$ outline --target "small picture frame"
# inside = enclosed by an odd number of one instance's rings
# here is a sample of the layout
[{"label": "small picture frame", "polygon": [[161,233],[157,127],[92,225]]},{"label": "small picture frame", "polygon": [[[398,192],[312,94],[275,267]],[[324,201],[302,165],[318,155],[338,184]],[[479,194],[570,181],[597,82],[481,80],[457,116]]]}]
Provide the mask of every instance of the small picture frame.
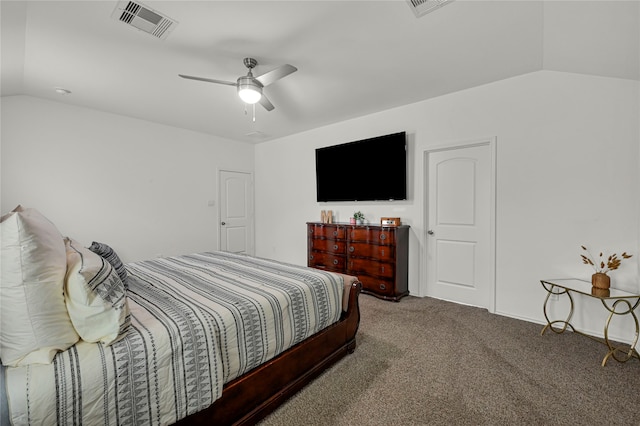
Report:
[{"label": "small picture frame", "polygon": [[382,217],[380,223],[383,226],[398,226],[402,223],[401,222],[399,217]]}]

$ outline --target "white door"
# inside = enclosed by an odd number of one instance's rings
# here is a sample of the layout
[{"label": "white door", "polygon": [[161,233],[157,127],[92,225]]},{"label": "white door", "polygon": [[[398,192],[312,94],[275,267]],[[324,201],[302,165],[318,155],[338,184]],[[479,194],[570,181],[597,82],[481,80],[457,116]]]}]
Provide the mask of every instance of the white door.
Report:
[{"label": "white door", "polygon": [[427,256],[426,268],[427,284],[426,295],[432,297],[485,308],[493,313],[495,287],[494,280],[493,229],[492,223],[494,212],[492,206],[494,195],[492,188],[493,176],[492,145],[486,144],[460,147],[427,152],[428,181],[427,232],[426,238]]},{"label": "white door", "polygon": [[254,218],[253,205],[253,179],[251,173],[231,171],[219,171],[220,213],[220,249],[227,252],[254,254],[253,233],[253,222]]}]

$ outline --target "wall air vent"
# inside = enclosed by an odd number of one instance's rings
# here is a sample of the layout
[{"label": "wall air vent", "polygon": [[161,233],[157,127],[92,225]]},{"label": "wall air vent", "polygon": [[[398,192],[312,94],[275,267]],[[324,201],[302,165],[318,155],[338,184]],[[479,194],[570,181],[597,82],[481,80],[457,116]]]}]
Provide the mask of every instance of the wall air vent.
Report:
[{"label": "wall air vent", "polygon": [[407,2],[414,13],[416,17],[420,17],[432,12],[446,4],[450,3],[455,0],[407,0]]},{"label": "wall air vent", "polygon": [[118,2],[114,11],[112,14],[112,18],[116,19],[139,30],[147,33],[164,40],[177,24],[176,21],[138,2],[124,0]]}]

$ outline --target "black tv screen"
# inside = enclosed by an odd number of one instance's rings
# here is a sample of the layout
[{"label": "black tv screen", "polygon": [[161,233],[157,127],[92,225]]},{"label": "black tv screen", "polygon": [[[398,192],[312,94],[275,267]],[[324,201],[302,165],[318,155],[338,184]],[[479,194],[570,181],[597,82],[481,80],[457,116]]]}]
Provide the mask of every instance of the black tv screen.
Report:
[{"label": "black tv screen", "polygon": [[407,168],[406,131],[392,134],[316,149],[316,174],[317,202],[344,201],[376,201],[407,200],[406,181]]}]

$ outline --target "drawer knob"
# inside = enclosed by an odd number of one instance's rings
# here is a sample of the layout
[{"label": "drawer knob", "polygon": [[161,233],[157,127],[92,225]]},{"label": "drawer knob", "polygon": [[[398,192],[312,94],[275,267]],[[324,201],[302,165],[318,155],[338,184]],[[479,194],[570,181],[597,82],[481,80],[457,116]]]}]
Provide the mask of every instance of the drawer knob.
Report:
[{"label": "drawer knob", "polygon": [[335,250],[339,249],[338,248],[338,245],[334,245],[333,248]]},{"label": "drawer knob", "polygon": [[333,233],[334,236],[337,236],[338,234],[337,230],[336,232],[335,230]]},{"label": "drawer knob", "polygon": [[352,246],[349,247],[349,252],[352,253],[355,251],[355,248]]},{"label": "drawer knob", "polygon": [[336,259],[334,259],[333,262],[334,265],[337,265],[338,264],[338,260]]},{"label": "drawer knob", "polygon": [[383,233],[383,234],[380,235],[380,239],[383,240],[384,240],[388,237],[385,236],[387,235]]},{"label": "drawer knob", "polygon": [[380,283],[379,286],[380,290],[386,290],[386,285],[384,283]]},{"label": "drawer knob", "polygon": [[313,257],[315,256],[311,255],[308,257],[312,260],[315,258]]}]

